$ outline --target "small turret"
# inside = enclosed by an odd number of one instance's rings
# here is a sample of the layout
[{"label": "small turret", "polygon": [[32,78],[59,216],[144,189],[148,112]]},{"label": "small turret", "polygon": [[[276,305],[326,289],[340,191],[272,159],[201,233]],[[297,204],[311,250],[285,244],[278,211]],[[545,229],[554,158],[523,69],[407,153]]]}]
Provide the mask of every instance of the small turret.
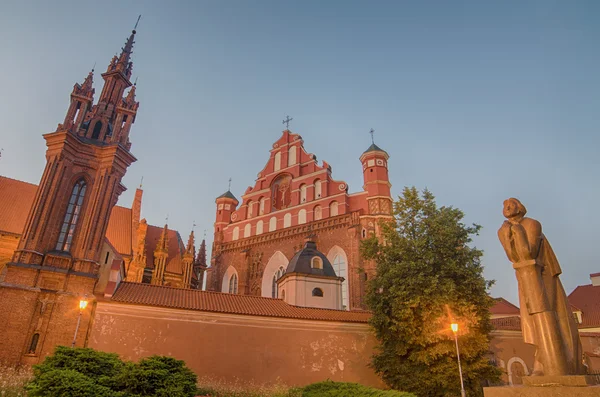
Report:
[{"label": "small turret", "polygon": [[227,226],[231,221],[231,215],[236,209],[239,202],[235,196],[229,190],[217,198],[215,202],[217,206],[216,218],[214,234],[214,241],[221,241],[223,228]]},{"label": "small turret", "polygon": [[391,185],[388,174],[388,161],[389,157],[388,153],[379,147],[373,142],[371,146],[361,155],[360,160],[362,164],[364,183],[363,187],[368,194],[367,199],[369,206],[369,215],[391,215],[391,205],[392,201],[391,194]]},{"label": "small turret", "polygon": [[164,281],[164,275],[167,263],[168,255],[168,226],[169,225],[165,224],[162,232],[154,252],[154,268],[151,283],[158,285],[162,285]]}]

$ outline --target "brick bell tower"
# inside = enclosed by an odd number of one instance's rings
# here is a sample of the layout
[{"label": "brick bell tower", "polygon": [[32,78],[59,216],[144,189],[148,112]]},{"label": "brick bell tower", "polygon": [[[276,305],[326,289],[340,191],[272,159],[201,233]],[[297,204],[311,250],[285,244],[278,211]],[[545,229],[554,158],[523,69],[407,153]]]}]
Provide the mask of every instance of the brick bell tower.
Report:
[{"label": "brick bell tower", "polygon": [[71,345],[79,312],[79,300],[84,299],[90,303],[82,312],[82,321],[74,343],[78,346],[84,345],[93,305],[93,288],[99,276],[99,258],[111,211],[121,193],[126,190],[121,181],[128,168],[136,159],[130,152],[129,134],[139,106],[135,99],[136,86],[131,83],[132,66],[131,57],[136,31],[133,30],[119,56],[114,56],[103,76],[104,84],[98,103],[94,105],[93,69],[81,84],[75,84],[65,119],[54,132],[43,135],[47,145],[46,157],[47,163],[17,248],[0,285],[0,336],[0,358],[13,362],[34,363],[51,352],[56,344]]}]

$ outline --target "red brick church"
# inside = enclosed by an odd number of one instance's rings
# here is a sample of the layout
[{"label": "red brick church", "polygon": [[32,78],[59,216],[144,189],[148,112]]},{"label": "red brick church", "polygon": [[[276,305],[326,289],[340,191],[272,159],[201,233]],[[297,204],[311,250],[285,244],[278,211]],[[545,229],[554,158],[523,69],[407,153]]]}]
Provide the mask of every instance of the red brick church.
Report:
[{"label": "red brick church", "polygon": [[302,137],[286,129],[278,140],[273,144],[265,167],[259,171],[254,186],[249,186],[241,197],[241,202],[229,191],[216,198],[216,217],[212,258],[206,285],[208,290],[278,298],[277,280],[284,274],[291,259],[303,246],[305,238],[310,235],[333,266],[337,276],[343,278],[341,293],[342,308],[349,310],[363,308],[362,302],[368,277],[375,272],[374,264],[362,259],[359,252],[361,240],[379,233],[379,220],[392,218],[392,201],[388,171],[388,154],[373,143],[360,157],[364,180],[363,192],[350,193],[346,182],[333,179],[331,166],[325,161],[319,164],[315,155],[305,150]]},{"label": "red brick church", "polygon": [[[359,158],[363,168],[364,190],[350,194],[347,183],[333,179],[331,166],[305,150],[301,136],[286,129],[272,147],[265,166],[239,200],[229,191],[217,198],[211,267],[206,270],[206,248],[203,240],[197,256],[193,231],[185,243],[177,231],[149,224],[141,215],[143,190],[137,189],[131,207],[116,206],[119,195],[126,189],[121,180],[135,159],[131,151],[130,133],[139,105],[135,97],[136,86],[131,82],[134,29],[118,56],[114,56],[102,76],[105,84],[96,103],[92,70],[81,84],[75,84],[64,121],[54,131],[43,135],[47,145],[45,168],[38,186],[0,176],[0,362],[15,364],[37,364],[58,345],[87,346],[120,354],[123,358],[135,360],[153,354],[171,355],[186,361],[196,373],[221,379],[265,383],[278,379],[293,386],[328,379],[349,381],[378,386],[382,383],[368,364],[376,342],[368,323],[370,314],[362,309],[366,283],[374,273],[375,265],[360,258],[360,240],[379,233],[379,221],[392,218],[392,201],[388,171],[388,154],[373,143]],[[490,353],[512,383],[532,366],[533,350],[521,340],[518,307],[500,300],[492,310],[493,332]],[[591,285],[579,287],[569,297],[579,324],[587,359],[594,369],[600,369],[600,274],[593,274]],[[204,278],[207,291],[198,290]]]}]

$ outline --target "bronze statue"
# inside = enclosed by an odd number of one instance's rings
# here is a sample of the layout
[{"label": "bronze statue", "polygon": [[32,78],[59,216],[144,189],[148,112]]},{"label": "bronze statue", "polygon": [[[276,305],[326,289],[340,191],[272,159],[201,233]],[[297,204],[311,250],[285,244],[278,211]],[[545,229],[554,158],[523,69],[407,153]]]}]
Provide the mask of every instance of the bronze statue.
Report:
[{"label": "bronze statue", "polygon": [[504,201],[503,214],[507,219],[498,231],[500,241],[515,270],[518,283],[522,330],[524,342],[536,346],[536,352],[533,372],[533,376],[573,375],[584,374],[582,349],[577,328],[563,287],[559,279],[561,269],[558,261],[549,243],[543,234],[541,224],[537,220],[525,217],[526,209],[516,198],[510,198]]}]

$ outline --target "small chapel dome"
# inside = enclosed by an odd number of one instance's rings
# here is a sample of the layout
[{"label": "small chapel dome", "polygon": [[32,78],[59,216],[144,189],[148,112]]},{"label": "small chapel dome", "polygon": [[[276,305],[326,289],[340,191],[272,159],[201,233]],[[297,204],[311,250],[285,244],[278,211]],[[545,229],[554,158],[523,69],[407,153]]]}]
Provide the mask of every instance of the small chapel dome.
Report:
[{"label": "small chapel dome", "polygon": [[337,277],[332,265],[324,254],[317,250],[316,243],[309,239],[304,245],[303,249],[296,253],[289,263],[286,270],[286,274],[296,273],[323,276]]}]

